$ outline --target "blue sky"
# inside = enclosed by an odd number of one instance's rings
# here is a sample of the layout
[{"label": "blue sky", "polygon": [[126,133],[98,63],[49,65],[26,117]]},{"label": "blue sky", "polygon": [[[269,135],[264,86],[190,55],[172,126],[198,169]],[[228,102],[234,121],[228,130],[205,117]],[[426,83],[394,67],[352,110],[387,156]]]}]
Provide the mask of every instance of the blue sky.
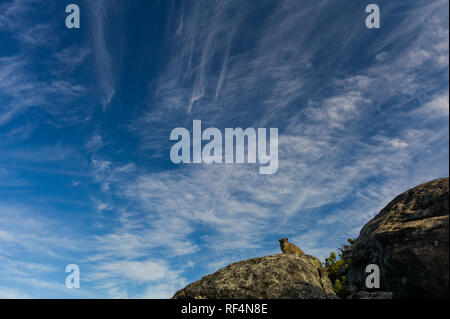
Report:
[{"label": "blue sky", "polygon": [[[361,227],[396,195],[420,183],[449,175],[448,1],[376,1],[381,10],[381,29],[365,28],[365,1],[235,0],[164,1],[122,0],[75,1],[81,8],[81,29],[65,29],[66,1],[0,0],[0,298],[166,298],[183,286],[231,262],[279,252],[278,238],[287,237],[305,252],[323,258],[351,237],[356,237]],[[279,129],[279,169],[274,175],[260,175],[255,164],[175,165],[170,161],[170,131],[177,127],[192,128],[192,120],[202,120],[203,127],[262,127]],[[65,266],[78,263],[81,271],[81,289],[65,288]]]}]

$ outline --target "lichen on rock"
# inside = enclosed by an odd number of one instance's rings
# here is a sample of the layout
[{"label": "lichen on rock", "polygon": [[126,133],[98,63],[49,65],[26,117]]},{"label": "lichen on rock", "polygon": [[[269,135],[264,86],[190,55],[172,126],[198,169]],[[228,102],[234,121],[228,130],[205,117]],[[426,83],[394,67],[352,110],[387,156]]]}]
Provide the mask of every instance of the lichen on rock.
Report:
[{"label": "lichen on rock", "polygon": [[331,282],[323,269],[319,258],[307,255],[279,254],[249,259],[231,264],[212,274],[208,275],[178,291],[172,298],[179,299],[183,298],[206,299],[239,299],[243,298],[258,299],[333,299],[337,298],[332,288]]}]

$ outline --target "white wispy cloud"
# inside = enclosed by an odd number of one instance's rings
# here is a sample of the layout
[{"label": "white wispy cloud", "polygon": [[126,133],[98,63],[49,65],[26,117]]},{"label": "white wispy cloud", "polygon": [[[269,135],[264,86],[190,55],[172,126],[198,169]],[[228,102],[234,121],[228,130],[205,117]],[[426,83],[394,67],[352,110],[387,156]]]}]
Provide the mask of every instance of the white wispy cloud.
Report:
[{"label": "white wispy cloud", "polygon": [[53,56],[56,60],[56,62],[62,65],[64,71],[72,71],[78,66],[85,62],[87,58],[92,52],[90,48],[77,45],[72,45],[72,46],[64,48],[60,51],[53,54]]},{"label": "white wispy cloud", "polygon": [[[37,23],[36,21],[39,14],[44,15],[50,12],[53,5],[44,4],[34,0],[14,0],[3,2],[0,6],[0,30],[5,31],[4,37],[17,42],[17,48],[14,52],[0,50],[0,97],[2,101],[0,108],[0,125],[4,125],[33,109],[39,108],[57,118],[58,125],[79,123],[88,118],[92,111],[92,105],[86,105],[82,103],[72,104],[87,95],[88,88],[74,81],[68,74],[79,66],[84,61],[90,50],[83,46],[74,45],[62,49],[58,48],[62,40],[59,36],[62,28],[56,21],[58,17],[50,16],[46,21]],[[50,51],[48,57],[36,58],[43,48]],[[50,81],[47,76],[47,72],[55,75]],[[45,65],[45,69],[40,68]]]},{"label": "white wispy cloud", "polygon": [[437,95],[437,96],[415,111],[415,115],[427,119],[433,119],[445,117],[449,117],[449,92],[447,91],[446,93]]},{"label": "white wispy cloud", "polygon": [[7,287],[3,286],[0,286],[0,299],[28,299],[32,298],[25,292],[21,290]]},{"label": "white wispy cloud", "polygon": [[103,140],[103,136],[98,133],[96,133],[86,142],[85,147],[87,150],[93,152],[93,151],[97,151],[103,147],[104,145],[105,147],[105,143]]},{"label": "white wispy cloud", "polygon": [[67,108],[60,105],[69,105],[75,100],[85,94],[87,89],[83,86],[63,79],[48,81],[37,78],[29,69],[33,63],[26,55],[18,54],[12,56],[0,57],[0,94],[3,102],[0,106],[0,125],[3,125],[32,108],[39,108],[55,116],[62,120],[70,118],[72,122],[77,122],[76,118],[83,117],[83,113],[88,113],[89,109],[82,107]]},{"label": "white wispy cloud", "polygon": [[[36,212],[26,206],[13,203],[0,203],[0,226],[2,245],[2,254],[9,250],[14,251],[13,247],[27,251],[34,254],[42,253],[53,257],[62,256],[61,251],[68,250],[77,250],[78,245],[76,240],[68,234],[63,235],[63,227],[59,225],[60,221],[55,219],[47,218]],[[62,231],[55,232],[58,228]],[[68,226],[64,227],[67,231]]]},{"label": "white wispy cloud", "polygon": [[106,26],[110,14],[112,14],[111,7],[117,4],[102,0],[93,2],[89,1],[84,2],[89,6],[90,10],[89,20],[92,28],[92,39],[93,53],[95,57],[95,65],[101,91],[101,103],[104,111],[109,106],[116,92],[116,80],[114,74],[114,70],[113,66],[117,65],[118,61],[114,61],[110,54],[106,40]]},{"label": "white wispy cloud", "polygon": [[[63,296],[90,297],[94,296],[87,290],[68,290],[65,286],[65,265],[73,262],[73,253],[78,253],[89,250],[89,240],[81,234],[76,232],[70,224],[49,214],[45,214],[27,205],[1,201],[0,206],[0,271],[2,275],[0,279],[0,292],[1,298],[39,298],[46,297],[57,298]],[[57,278],[61,278],[60,282],[54,279],[55,273]]]}]

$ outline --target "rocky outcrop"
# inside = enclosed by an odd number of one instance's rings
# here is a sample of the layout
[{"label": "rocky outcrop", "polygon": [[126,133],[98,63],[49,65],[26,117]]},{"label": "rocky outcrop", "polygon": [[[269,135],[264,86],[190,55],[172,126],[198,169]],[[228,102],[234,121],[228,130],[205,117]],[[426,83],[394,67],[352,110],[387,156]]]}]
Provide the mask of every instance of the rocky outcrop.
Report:
[{"label": "rocky outcrop", "polygon": [[207,299],[248,298],[257,299],[266,298],[271,299],[290,298],[301,299],[316,299],[337,298],[332,288],[331,282],[322,267],[320,260],[315,257],[307,255],[298,255],[278,254],[264,257],[249,259],[231,264],[212,274],[208,275],[178,291],[172,298],[178,299],[183,298]]},{"label": "rocky outcrop", "polygon": [[444,178],[420,185],[400,195],[387,205],[382,211],[363,227],[357,240],[344,254],[344,259],[352,258],[352,265],[347,274],[348,283],[355,286],[360,290],[367,290],[365,286],[365,267],[369,264],[375,264],[379,266],[380,272],[380,290],[393,292],[395,298],[449,298],[449,257],[448,253],[449,245],[449,178]]}]

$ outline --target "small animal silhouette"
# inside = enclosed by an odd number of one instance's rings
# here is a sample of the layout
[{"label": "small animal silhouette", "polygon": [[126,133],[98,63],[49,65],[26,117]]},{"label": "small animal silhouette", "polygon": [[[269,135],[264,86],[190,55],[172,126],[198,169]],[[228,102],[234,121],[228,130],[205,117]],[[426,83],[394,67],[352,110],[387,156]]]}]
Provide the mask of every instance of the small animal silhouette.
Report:
[{"label": "small animal silhouette", "polygon": [[281,249],[284,254],[291,254],[304,255],[304,252],[299,248],[293,244],[288,242],[288,238],[283,238],[279,240]]}]

